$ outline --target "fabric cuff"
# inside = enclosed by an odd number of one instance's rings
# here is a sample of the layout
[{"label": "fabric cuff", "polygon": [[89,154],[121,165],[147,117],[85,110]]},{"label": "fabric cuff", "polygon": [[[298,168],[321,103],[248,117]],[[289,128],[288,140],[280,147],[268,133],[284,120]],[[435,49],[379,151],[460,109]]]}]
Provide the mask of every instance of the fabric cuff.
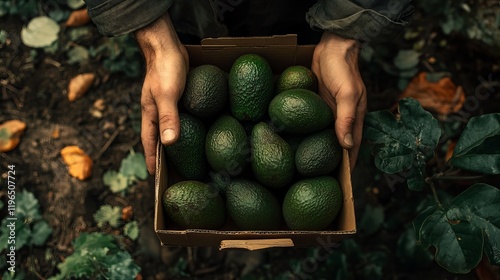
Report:
[{"label": "fabric cuff", "polygon": [[402,5],[400,9],[394,9],[380,10],[368,9],[352,4],[346,9],[342,10],[342,4],[340,9],[328,9],[329,4],[325,4],[326,1],[320,1],[312,6],[306,15],[306,19],[313,29],[326,30],[345,38],[354,39],[364,42],[372,42],[387,41],[393,39],[402,33],[408,24],[414,9],[411,5]]},{"label": "fabric cuff", "polygon": [[92,0],[87,0],[88,10],[89,15],[97,27],[100,33],[106,36],[117,36],[126,34],[142,28],[146,26],[167,12],[173,1],[174,0],[165,0],[161,1],[151,0],[109,0],[104,2]]}]

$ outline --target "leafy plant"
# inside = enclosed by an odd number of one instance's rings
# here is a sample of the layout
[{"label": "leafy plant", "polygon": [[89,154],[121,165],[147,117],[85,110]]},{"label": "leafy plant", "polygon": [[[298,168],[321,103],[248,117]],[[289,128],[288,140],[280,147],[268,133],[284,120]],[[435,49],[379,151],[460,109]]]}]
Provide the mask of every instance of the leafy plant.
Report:
[{"label": "leafy plant", "polygon": [[120,218],[121,220],[122,211],[121,207],[117,206],[113,207],[109,205],[102,205],[94,215],[94,218],[97,223],[98,227],[103,227],[106,223],[110,225],[111,227],[115,228],[119,227],[121,223]]},{"label": "leafy plant", "polygon": [[149,175],[145,163],[145,159],[143,153],[135,153],[132,149],[128,156],[122,160],[119,171],[109,170],[103,174],[103,181],[105,185],[109,186],[113,193],[122,193],[126,191],[128,187],[138,180],[146,180]]},{"label": "leafy plant", "polygon": [[136,240],[138,238],[139,234],[139,229],[137,221],[131,221],[125,225],[123,231],[124,231],[124,235],[128,237],[132,240]]},{"label": "leafy plant", "polygon": [[16,1],[8,0],[0,0],[0,17],[7,15],[19,15],[20,17],[27,18],[32,17],[36,15],[38,11],[37,6],[37,0],[20,0]]},{"label": "leafy plant", "polygon": [[103,43],[96,48],[91,47],[89,50],[89,54],[94,57],[99,56],[103,56],[104,58],[103,64],[105,68],[112,72],[120,72],[129,77],[138,77],[141,72],[141,65],[140,67],[141,58],[139,49],[134,39],[128,35],[109,38],[105,38]]},{"label": "leafy plant", "polygon": [[[0,252],[14,245],[17,251],[25,246],[40,246],[44,244],[52,232],[52,228],[50,226],[43,218],[40,212],[39,204],[33,193],[24,190],[21,192],[16,194],[15,201],[15,210],[8,209],[9,215],[2,220],[0,231]],[[13,240],[10,238],[11,226],[15,232],[15,239]],[[15,220],[8,219],[15,217]]]},{"label": "leafy plant", "polygon": [[399,112],[395,115],[387,111],[371,112],[366,116],[364,138],[376,144],[374,150],[375,164],[378,169],[389,174],[399,173],[406,178],[409,189],[419,191],[428,186],[434,195],[435,203],[421,212],[415,220],[414,225],[417,242],[425,248],[436,247],[435,261],[452,273],[467,273],[479,263],[484,251],[491,264],[500,265],[500,190],[490,185],[478,183],[469,188],[448,203],[441,203],[437,194],[434,182],[440,180],[448,180],[452,179],[463,180],[468,178],[451,176],[458,168],[488,174],[500,174],[500,150],[497,144],[500,136],[500,114],[491,114],[471,118],[458,140],[453,155],[447,162],[444,170],[430,175],[426,173],[427,162],[434,157],[434,152],[438,145],[441,131],[438,121],[428,112],[424,110],[415,99],[402,99],[399,103]]},{"label": "leafy plant", "polygon": [[499,15],[500,8],[497,3],[495,5],[493,2],[474,0],[475,1],[455,0],[423,0],[419,2],[419,6],[426,12],[426,16],[438,19],[442,31],[447,35],[454,33],[460,33],[473,40],[479,40],[490,46],[499,46],[500,38],[500,13]]},{"label": "leafy plant", "polygon": [[131,256],[128,252],[123,250],[118,247],[113,236],[101,233],[83,233],[73,241],[74,253],[66,258],[63,262],[57,265],[60,273],[48,279],[52,280],[77,278],[80,279],[135,279],[136,275],[140,272],[140,268],[133,260]]}]

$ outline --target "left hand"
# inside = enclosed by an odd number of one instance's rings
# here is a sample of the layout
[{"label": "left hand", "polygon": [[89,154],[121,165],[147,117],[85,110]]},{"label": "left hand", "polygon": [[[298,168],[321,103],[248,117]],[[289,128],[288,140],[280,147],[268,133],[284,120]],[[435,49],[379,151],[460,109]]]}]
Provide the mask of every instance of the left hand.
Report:
[{"label": "left hand", "polygon": [[361,142],[364,117],[366,112],[367,104],[366,90],[358,68],[358,59],[360,48],[359,42],[341,37],[330,32],[324,31],[322,38],[314,50],[311,68],[318,78],[319,93],[332,109],[335,116],[335,129],[337,137],[341,146],[349,151],[351,171],[354,167]]}]

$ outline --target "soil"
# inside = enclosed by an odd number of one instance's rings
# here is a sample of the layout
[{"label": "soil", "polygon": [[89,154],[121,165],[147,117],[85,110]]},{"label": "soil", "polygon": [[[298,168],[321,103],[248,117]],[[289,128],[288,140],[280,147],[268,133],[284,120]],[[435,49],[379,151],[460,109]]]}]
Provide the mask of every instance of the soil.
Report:
[{"label": "soil", "polygon": [[[69,65],[62,49],[51,55],[40,50],[34,58],[32,49],[23,45],[19,37],[24,22],[14,17],[2,17],[0,21],[0,26],[9,33],[10,42],[0,48],[0,123],[12,119],[18,119],[28,124],[19,147],[12,151],[0,154],[0,174],[5,175],[8,165],[15,165],[18,190],[27,189],[34,193],[39,201],[44,217],[53,228],[53,232],[45,246],[19,250],[19,266],[28,273],[28,279],[45,279],[58,272],[56,265],[72,252],[72,241],[82,232],[104,231],[110,233],[115,233],[113,228],[98,229],[91,215],[103,204],[125,207],[131,205],[134,210],[134,217],[141,227],[139,243],[130,241],[125,245],[142,269],[141,274],[143,279],[176,279],[240,279],[240,274],[255,268],[256,279],[269,279],[269,271],[279,274],[291,268],[289,262],[292,258],[303,259],[307,257],[308,248],[282,249],[260,252],[220,252],[215,248],[161,248],[153,229],[153,206],[154,202],[153,179],[135,184],[126,196],[114,195],[102,182],[102,174],[108,170],[117,170],[121,161],[132,149],[141,153],[140,134],[133,128],[137,120],[142,78],[129,78],[121,74],[113,74],[106,70],[98,59],[91,60],[87,65]],[[493,71],[492,56],[475,45],[465,44],[460,41],[450,43],[448,48],[427,52],[457,69],[452,69],[456,80],[461,82],[466,92],[473,93],[479,83],[477,79],[480,75],[498,80],[498,72]],[[89,154],[94,161],[92,176],[87,181],[79,181],[69,175],[60,155],[60,150],[67,145],[77,145]],[[77,74],[90,70],[98,74],[96,81],[85,97],[75,102],[69,102],[67,96],[67,82]],[[390,107],[397,98],[397,90],[380,90],[383,86],[376,76],[365,73],[368,92],[376,92],[369,102],[371,110]],[[475,279],[474,274],[453,277],[435,265],[426,272],[392,275],[402,279],[415,279],[430,272],[440,279]],[[498,112],[500,101],[497,94],[476,113]],[[185,260],[190,276],[172,276],[172,269],[181,258]],[[92,114],[91,109],[96,99],[103,99],[106,106],[100,117]],[[362,185],[373,182],[357,182],[356,195],[361,202],[366,200]],[[99,40],[100,36],[94,28],[90,42]],[[5,191],[0,191],[0,197],[5,198]],[[363,174],[364,169],[357,169],[358,174]],[[55,131],[59,132],[59,137],[54,137]],[[264,264],[271,265],[272,269],[266,268]]]}]

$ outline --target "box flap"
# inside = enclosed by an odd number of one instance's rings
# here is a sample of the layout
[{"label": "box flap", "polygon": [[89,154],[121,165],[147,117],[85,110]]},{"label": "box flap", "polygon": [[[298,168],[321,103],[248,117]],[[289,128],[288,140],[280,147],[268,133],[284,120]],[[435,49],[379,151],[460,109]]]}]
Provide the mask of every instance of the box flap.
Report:
[{"label": "box flap", "polygon": [[201,41],[202,48],[225,47],[256,47],[279,46],[297,46],[297,34],[289,34],[287,35],[278,35],[262,37],[228,37],[210,38],[206,38]]}]

